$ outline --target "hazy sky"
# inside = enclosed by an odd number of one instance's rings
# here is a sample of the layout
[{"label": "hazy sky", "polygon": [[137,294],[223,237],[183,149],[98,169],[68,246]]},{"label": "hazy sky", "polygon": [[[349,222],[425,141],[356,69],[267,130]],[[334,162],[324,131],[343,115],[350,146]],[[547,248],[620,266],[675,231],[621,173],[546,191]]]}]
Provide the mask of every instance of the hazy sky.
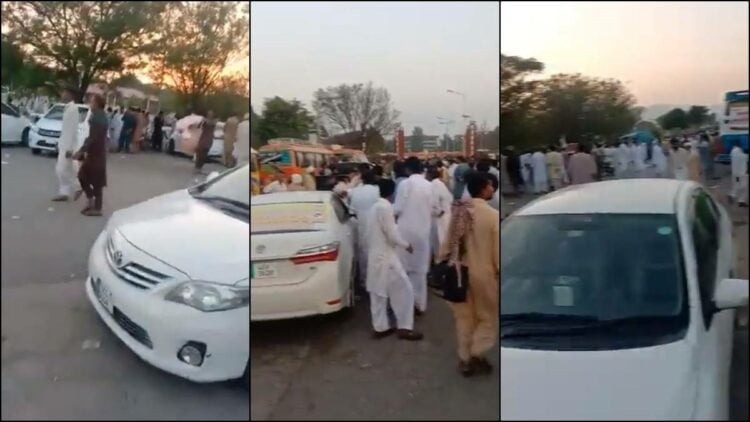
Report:
[{"label": "hazy sky", "polygon": [[665,104],[720,104],[723,92],[748,88],[748,2],[715,2],[624,2],[620,3],[598,2],[501,2],[501,50],[503,54],[537,58],[546,65],[546,74],[579,72],[591,76],[616,78],[625,81],[641,105]]},{"label": "hazy sky", "polygon": [[462,101],[460,96],[447,93],[447,88],[466,93],[466,112],[480,124],[485,120],[491,129],[498,125],[499,105],[499,6],[497,2],[475,3],[462,1],[453,3],[442,2],[402,3],[398,2],[376,3],[315,2],[289,3],[267,2],[251,3],[251,105],[260,114],[264,98],[279,96],[287,100],[298,99],[312,112],[311,104],[313,92],[318,89],[341,84],[364,83],[372,80],[374,86],[386,88],[391,95],[393,107],[401,112],[401,120],[408,135],[416,124],[421,126],[427,135],[444,133],[444,127],[438,124],[437,116],[457,120],[449,132],[455,133],[459,130]]}]

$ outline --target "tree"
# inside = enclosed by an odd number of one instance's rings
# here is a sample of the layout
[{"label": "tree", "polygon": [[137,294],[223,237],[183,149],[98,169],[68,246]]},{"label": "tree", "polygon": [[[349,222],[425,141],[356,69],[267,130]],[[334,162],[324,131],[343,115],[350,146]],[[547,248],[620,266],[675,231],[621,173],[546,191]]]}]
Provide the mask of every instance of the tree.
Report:
[{"label": "tree", "polygon": [[279,97],[275,97],[265,101],[262,115],[257,124],[252,124],[255,128],[260,144],[264,144],[270,139],[281,137],[306,138],[311,127],[314,127],[314,119],[299,101],[295,100],[288,102]]},{"label": "tree", "polygon": [[501,55],[501,90],[500,94],[501,100],[500,121],[502,122],[501,135],[502,139],[517,145],[523,145],[533,142],[536,137],[536,127],[535,122],[541,98],[538,91],[539,81],[527,80],[528,77],[540,73],[544,70],[544,64],[532,58],[523,58],[515,56]]},{"label": "tree", "polygon": [[222,74],[227,64],[246,53],[248,46],[248,36],[249,18],[248,9],[238,2],[220,1],[209,1],[205,2],[170,2],[171,6],[165,12],[166,16],[159,22],[160,32],[157,47],[151,50],[149,73],[158,83],[173,87],[193,109],[204,106],[202,99],[208,94],[226,85],[227,80],[222,81]]},{"label": "tree", "polygon": [[689,126],[700,126],[709,121],[709,109],[704,106],[693,105],[688,109],[687,114],[687,122]]},{"label": "tree", "polygon": [[409,148],[411,152],[419,152],[423,151],[424,138],[425,138],[424,132],[422,128],[417,126],[412,129],[412,134],[409,141]]},{"label": "tree", "polygon": [[160,16],[168,3],[160,2],[141,2],[119,1],[104,2],[82,1],[58,1],[50,2],[28,1],[15,1],[2,3],[3,23],[15,41],[40,63],[56,70],[65,83],[77,87],[80,102],[90,83],[105,72],[140,65],[138,58],[147,51],[158,29],[163,23]]},{"label": "tree", "polygon": [[657,121],[662,128],[666,130],[677,129],[684,129],[688,127],[688,118],[687,113],[683,110],[679,108],[675,108],[661,116],[657,118]]},{"label": "tree", "polygon": [[348,85],[344,84],[324,89],[319,89],[314,93],[313,108],[321,123],[329,133],[344,132],[350,132],[360,130],[364,127],[373,129],[380,133],[392,133],[399,125],[398,119],[400,112],[391,108],[389,92],[384,88],[374,88],[371,82],[366,85],[360,84]]}]

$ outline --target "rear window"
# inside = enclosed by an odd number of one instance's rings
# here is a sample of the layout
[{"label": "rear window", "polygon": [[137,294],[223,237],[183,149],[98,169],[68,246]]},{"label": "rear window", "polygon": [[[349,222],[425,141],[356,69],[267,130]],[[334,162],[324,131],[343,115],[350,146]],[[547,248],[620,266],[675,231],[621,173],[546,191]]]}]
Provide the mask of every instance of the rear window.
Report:
[{"label": "rear window", "polygon": [[329,209],[324,202],[295,202],[293,203],[251,204],[251,234],[296,232],[313,231],[322,231],[326,229],[329,222],[330,214]]}]

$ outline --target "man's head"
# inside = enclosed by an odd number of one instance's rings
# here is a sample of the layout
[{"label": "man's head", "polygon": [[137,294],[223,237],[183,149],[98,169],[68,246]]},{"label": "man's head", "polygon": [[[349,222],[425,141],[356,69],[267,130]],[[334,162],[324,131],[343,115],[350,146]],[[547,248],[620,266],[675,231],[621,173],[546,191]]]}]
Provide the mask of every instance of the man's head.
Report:
[{"label": "man's head", "polygon": [[105,102],[104,98],[100,95],[99,94],[95,94],[91,96],[89,103],[92,110],[101,110],[104,108]]},{"label": "man's head", "polygon": [[361,173],[362,182],[363,184],[374,185],[377,183],[377,178],[375,174],[372,170],[368,169]]},{"label": "man's head", "polygon": [[65,87],[63,90],[61,97],[63,101],[63,102],[67,103],[73,101],[77,98],[77,91],[75,88],[71,87]]},{"label": "man's head", "polygon": [[112,107],[107,107],[107,111],[108,113],[112,113]]},{"label": "man's head", "polygon": [[430,181],[437,179],[440,177],[440,172],[438,167],[434,166],[431,166],[427,168],[426,173],[426,179]]},{"label": "man's head", "polygon": [[494,190],[490,179],[487,173],[473,172],[466,176],[467,184],[467,189],[472,198],[479,198],[487,200],[491,199],[494,194]]},{"label": "man's head", "polygon": [[386,178],[378,180],[378,184],[381,198],[390,200],[394,194],[395,188],[395,182],[389,179]]},{"label": "man's head", "polygon": [[490,161],[487,159],[483,159],[477,163],[476,170],[480,172],[486,173],[489,172],[490,166]]},{"label": "man's head", "polygon": [[421,174],[423,171],[423,166],[421,161],[415,156],[412,156],[406,159],[405,165],[406,169],[408,175],[417,174]]},{"label": "man's head", "polygon": [[383,177],[384,168],[380,165],[375,165],[372,170],[373,174],[377,177],[375,178],[379,178]]},{"label": "man's head", "polygon": [[556,152],[558,149],[557,145],[553,144],[549,146],[549,149],[554,152]]},{"label": "man's head", "polygon": [[211,119],[214,118],[214,111],[210,109],[209,109],[206,115],[207,117]]}]

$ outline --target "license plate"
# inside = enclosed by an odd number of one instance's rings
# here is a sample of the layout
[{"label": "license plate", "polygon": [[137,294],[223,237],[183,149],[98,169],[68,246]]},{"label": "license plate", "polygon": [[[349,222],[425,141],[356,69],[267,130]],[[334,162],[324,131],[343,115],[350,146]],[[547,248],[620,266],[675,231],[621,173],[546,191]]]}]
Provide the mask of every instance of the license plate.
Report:
[{"label": "license plate", "polygon": [[277,269],[276,264],[272,263],[259,263],[257,264],[253,264],[253,274],[252,278],[260,279],[269,278],[273,278],[277,277]]},{"label": "license plate", "polygon": [[93,284],[95,293],[98,299],[102,305],[106,308],[108,312],[112,313],[112,295],[106,286],[103,285],[99,279],[95,279]]}]

